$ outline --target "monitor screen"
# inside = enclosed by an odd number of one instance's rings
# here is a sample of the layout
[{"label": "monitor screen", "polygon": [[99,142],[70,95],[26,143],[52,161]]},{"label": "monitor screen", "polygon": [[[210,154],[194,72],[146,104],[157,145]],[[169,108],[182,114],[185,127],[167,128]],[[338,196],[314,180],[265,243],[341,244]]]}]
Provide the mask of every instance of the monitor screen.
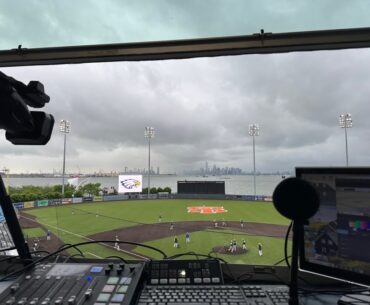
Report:
[{"label": "monitor screen", "polygon": [[301,246],[300,266],[302,270],[311,271],[349,281],[365,284],[369,285],[370,275],[370,168],[356,168],[347,167],[343,168],[296,168],[296,175],[312,184],[318,193],[320,201],[320,207],[317,213],[309,219],[308,224],[304,226],[304,231]]}]

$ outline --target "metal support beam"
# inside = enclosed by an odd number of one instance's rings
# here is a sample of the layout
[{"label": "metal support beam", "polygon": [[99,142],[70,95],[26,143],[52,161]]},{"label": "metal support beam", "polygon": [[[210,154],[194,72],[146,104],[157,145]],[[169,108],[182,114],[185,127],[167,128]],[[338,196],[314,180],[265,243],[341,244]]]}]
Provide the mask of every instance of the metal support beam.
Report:
[{"label": "metal support beam", "polygon": [[247,54],[256,54],[324,50],[330,50],[352,48],[370,48],[370,28],[356,28],[346,29],[315,31],[280,33],[276,34],[260,32],[252,35],[214,38],[132,43],[96,45],[41,48],[21,48],[0,51],[0,67],[35,65],[48,65],[95,62],[130,61],[176,59]]}]

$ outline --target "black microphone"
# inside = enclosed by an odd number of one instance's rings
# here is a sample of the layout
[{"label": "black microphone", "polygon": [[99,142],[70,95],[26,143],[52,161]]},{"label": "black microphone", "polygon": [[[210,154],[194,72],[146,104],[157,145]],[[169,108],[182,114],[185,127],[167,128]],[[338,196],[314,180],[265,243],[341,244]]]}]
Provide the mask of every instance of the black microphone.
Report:
[{"label": "black microphone", "polygon": [[284,180],[278,184],[273,193],[273,203],[277,211],[282,215],[294,221],[303,222],[313,216],[317,211],[319,207],[319,197],[316,191],[312,185],[308,182],[300,178],[291,177]]}]

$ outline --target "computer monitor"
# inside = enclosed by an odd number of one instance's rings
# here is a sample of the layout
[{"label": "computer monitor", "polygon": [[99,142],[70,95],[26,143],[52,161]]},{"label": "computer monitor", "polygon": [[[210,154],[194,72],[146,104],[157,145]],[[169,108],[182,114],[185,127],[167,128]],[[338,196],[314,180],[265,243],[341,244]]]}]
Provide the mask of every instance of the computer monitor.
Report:
[{"label": "computer monitor", "polygon": [[310,182],[319,194],[320,202],[320,207],[317,213],[309,219],[308,224],[304,226],[303,234],[300,245],[300,269],[325,275],[348,281],[370,286],[370,167],[318,168],[296,168],[296,176]]}]

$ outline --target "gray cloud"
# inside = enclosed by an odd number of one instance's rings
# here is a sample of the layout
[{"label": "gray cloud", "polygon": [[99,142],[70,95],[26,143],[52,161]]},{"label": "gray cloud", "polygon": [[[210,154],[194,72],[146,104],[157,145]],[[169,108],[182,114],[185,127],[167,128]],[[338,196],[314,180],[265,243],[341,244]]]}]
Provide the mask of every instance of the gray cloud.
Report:
[{"label": "gray cloud", "polygon": [[[72,133],[68,135],[67,148],[67,171],[121,170],[126,166],[133,168],[145,168],[147,164],[147,141],[144,137],[144,126],[156,127],[156,135],[152,142],[152,163],[154,167],[160,166],[163,172],[171,172],[204,166],[205,161],[220,166],[235,166],[250,172],[252,165],[252,139],[248,134],[248,126],[252,123],[260,123],[260,135],[256,139],[257,169],[264,171],[293,169],[296,165],[343,165],[345,160],[344,134],[338,125],[338,114],[349,112],[353,114],[354,126],[349,132],[350,162],[355,165],[368,165],[370,129],[367,116],[370,111],[369,97],[369,49],[271,55],[261,55],[147,62],[139,62],[8,68],[4,72],[25,82],[34,79],[42,81],[51,99],[46,111],[54,114],[57,122],[62,118],[72,121]],[[63,139],[56,124],[51,142],[46,147],[16,147],[5,141],[3,135],[0,142],[1,166],[6,166],[15,171],[49,171],[61,168]]]}]

